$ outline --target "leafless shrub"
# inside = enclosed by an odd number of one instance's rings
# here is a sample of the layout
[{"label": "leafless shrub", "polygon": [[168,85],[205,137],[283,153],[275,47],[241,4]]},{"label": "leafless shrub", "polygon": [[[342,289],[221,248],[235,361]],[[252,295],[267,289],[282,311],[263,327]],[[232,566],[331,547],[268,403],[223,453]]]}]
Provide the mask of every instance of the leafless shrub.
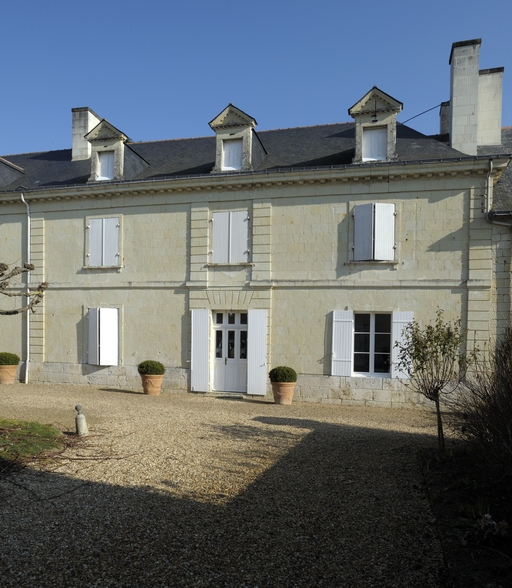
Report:
[{"label": "leafless shrub", "polygon": [[508,473],[512,473],[512,329],[509,328],[497,343],[487,359],[481,358],[474,364],[472,372],[466,379],[463,387],[453,405],[452,423],[457,434],[464,440],[472,444],[487,461],[502,468]]}]

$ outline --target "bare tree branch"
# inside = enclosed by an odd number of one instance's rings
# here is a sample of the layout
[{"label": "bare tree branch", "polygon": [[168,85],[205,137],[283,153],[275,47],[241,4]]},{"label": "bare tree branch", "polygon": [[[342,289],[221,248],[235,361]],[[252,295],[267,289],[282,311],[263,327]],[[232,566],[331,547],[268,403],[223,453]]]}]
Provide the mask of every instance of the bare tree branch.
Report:
[{"label": "bare tree branch", "polygon": [[45,292],[48,287],[48,282],[41,282],[37,287],[31,288],[26,292],[15,292],[7,290],[11,287],[11,280],[17,276],[35,270],[34,264],[25,263],[23,267],[16,266],[10,270],[8,265],[4,263],[0,263],[0,294],[10,298],[21,297],[25,296],[29,299],[28,303],[24,306],[9,310],[0,310],[0,315],[8,316],[22,313],[30,311],[34,311],[34,307],[42,301]]}]

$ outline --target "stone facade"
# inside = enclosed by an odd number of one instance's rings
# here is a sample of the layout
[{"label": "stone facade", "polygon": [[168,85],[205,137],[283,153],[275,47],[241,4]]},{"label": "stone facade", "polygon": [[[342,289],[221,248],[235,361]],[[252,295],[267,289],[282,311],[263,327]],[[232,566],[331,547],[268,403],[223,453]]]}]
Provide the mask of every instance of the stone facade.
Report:
[{"label": "stone facade", "polygon": [[[190,311],[195,308],[232,311],[262,308],[268,311],[268,365],[291,364],[300,374],[296,397],[304,400],[377,406],[411,405],[419,402],[395,379],[376,377],[340,377],[331,375],[332,311],[340,308],[364,313],[411,311],[419,322],[429,321],[441,307],[447,319],[461,317],[472,338],[484,343],[509,321],[509,232],[486,222],[484,206],[488,162],[469,161],[393,166],[393,174],[363,168],[266,174],[264,185],[256,186],[253,178],[214,176],[208,179],[162,181],[156,186],[124,185],[109,188],[109,195],[91,189],[84,198],[70,190],[57,190],[41,199],[31,196],[33,262],[51,284],[43,305],[31,318],[31,380],[131,387],[138,385],[137,363],[151,356],[166,364],[166,388],[189,390],[190,338]],[[351,213],[355,205],[375,201],[396,204],[396,258],[389,262],[352,262],[353,225]],[[209,262],[212,212],[222,210],[248,210],[249,218],[250,264],[218,266]],[[97,307],[119,308],[119,366],[93,366],[87,364],[87,309]],[[88,218],[106,215],[122,218],[122,262],[119,268],[88,268],[84,261]],[[3,205],[0,235],[6,260],[19,256],[25,223],[21,202]],[[8,319],[1,335],[2,346],[20,351],[23,318]]]}]

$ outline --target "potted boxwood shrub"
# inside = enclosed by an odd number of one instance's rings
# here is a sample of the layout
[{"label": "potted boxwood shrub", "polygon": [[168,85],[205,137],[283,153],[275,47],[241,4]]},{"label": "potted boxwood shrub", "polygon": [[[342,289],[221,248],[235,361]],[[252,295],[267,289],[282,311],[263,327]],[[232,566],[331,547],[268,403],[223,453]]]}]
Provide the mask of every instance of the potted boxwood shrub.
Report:
[{"label": "potted boxwood shrub", "polygon": [[14,382],[17,369],[20,358],[18,355],[12,353],[6,352],[0,352],[0,384],[13,384]]},{"label": "potted boxwood shrub", "polygon": [[161,390],[162,382],[164,376],[165,368],[161,362],[153,360],[146,360],[138,364],[138,372],[141,376],[144,393],[151,395],[159,395]]},{"label": "potted boxwood shrub", "polygon": [[274,399],[276,404],[288,405],[292,403],[295,385],[297,380],[297,374],[294,369],[286,366],[278,366],[270,370],[269,377],[271,382]]}]

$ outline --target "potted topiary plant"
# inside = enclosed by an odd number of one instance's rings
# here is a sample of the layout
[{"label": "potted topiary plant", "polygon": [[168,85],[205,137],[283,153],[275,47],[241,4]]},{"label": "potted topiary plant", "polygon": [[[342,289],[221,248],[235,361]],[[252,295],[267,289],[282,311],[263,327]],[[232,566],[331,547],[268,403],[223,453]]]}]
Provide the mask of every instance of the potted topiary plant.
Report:
[{"label": "potted topiary plant", "polygon": [[269,377],[271,382],[274,399],[276,404],[288,405],[292,403],[295,385],[297,380],[297,374],[295,370],[286,366],[279,366],[270,370]]},{"label": "potted topiary plant", "polygon": [[138,364],[138,372],[141,376],[144,393],[151,395],[159,395],[161,390],[162,382],[164,376],[165,368],[159,361],[151,360],[147,360]]},{"label": "potted topiary plant", "polygon": [[18,355],[12,353],[6,352],[0,352],[0,384],[13,384],[14,382],[17,369],[20,358]]}]

